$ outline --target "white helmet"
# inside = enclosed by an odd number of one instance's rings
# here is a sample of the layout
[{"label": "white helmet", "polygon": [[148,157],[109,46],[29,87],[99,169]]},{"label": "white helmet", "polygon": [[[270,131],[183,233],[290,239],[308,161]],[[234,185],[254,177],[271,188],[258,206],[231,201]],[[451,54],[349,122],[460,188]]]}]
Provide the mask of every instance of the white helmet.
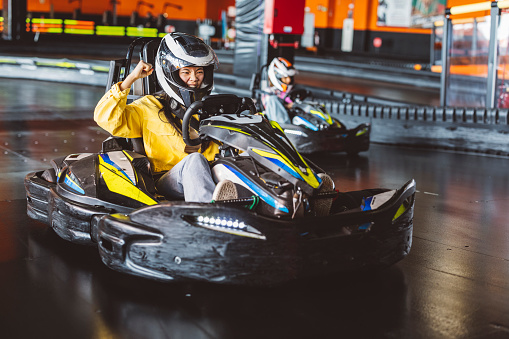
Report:
[{"label": "white helmet", "polygon": [[[293,86],[294,82],[294,77],[297,72],[293,65],[286,59],[281,57],[277,57],[272,60],[269,66],[267,71],[269,79],[273,86],[282,92],[290,91]],[[281,79],[286,77],[290,77],[290,83],[288,84],[281,81]]]},{"label": "white helmet", "polygon": [[[188,108],[194,101],[198,100],[211,93],[213,86],[213,71],[218,68],[219,63],[216,55],[212,48],[195,36],[183,33],[170,33],[165,36],[161,42],[155,60],[155,68],[157,79],[163,90],[170,96],[186,108]],[[190,66],[204,67],[204,79],[200,88],[190,88],[182,81],[179,75],[179,69]]]}]

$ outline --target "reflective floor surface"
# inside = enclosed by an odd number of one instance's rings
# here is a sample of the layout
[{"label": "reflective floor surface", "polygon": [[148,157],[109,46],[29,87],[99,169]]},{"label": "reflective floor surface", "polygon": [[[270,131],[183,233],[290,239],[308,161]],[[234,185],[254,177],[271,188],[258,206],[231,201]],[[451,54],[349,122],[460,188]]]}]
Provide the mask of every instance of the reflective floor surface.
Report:
[{"label": "reflective floor surface", "polygon": [[23,178],[28,172],[49,167],[49,159],[75,152],[96,151],[107,135],[90,120],[94,105],[103,90],[79,86],[23,81],[14,81],[20,91],[8,92],[4,81],[0,85],[0,311],[0,338],[129,338],[153,339],[162,338],[256,338],[509,338],[509,193],[508,158],[375,145],[357,157],[351,158],[341,154],[317,155],[310,158],[331,174],[338,188],[343,191],[378,187],[397,188],[413,177],[417,183],[413,246],[407,258],[388,269],[378,272],[352,273],[271,288],[252,288],[195,283],[181,284],[163,284],[124,275],[106,268],[102,263],[95,248],[71,244],[61,239],[45,226],[27,217]]}]

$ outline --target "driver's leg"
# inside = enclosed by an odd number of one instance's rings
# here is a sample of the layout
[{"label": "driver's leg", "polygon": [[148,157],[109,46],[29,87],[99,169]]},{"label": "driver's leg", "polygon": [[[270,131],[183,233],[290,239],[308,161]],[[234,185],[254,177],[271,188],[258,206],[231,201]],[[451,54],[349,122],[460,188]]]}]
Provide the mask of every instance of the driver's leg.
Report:
[{"label": "driver's leg", "polygon": [[170,199],[180,199],[184,198],[186,202],[210,202],[212,199],[212,195],[215,188],[215,184],[212,178],[209,165],[207,159],[200,153],[192,153],[175,165],[170,171],[165,174],[157,181],[156,186],[159,193]]}]

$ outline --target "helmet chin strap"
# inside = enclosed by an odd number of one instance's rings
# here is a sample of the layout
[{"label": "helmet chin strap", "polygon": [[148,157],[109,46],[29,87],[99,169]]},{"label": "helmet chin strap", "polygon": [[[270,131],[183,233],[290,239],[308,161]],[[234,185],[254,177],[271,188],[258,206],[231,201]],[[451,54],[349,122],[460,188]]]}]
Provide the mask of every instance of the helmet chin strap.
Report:
[{"label": "helmet chin strap", "polygon": [[180,90],[180,95],[182,98],[184,102],[184,106],[187,108],[188,107],[194,102],[195,98],[194,93],[191,91],[183,89]]},{"label": "helmet chin strap", "polygon": [[170,107],[174,115],[180,119],[183,119],[186,109],[176,100],[172,97],[170,100]]},{"label": "helmet chin strap", "polygon": [[[174,115],[181,120],[183,120],[184,115],[186,111],[185,107],[181,105],[178,101],[171,97],[170,102],[170,107]],[[199,129],[199,122],[195,117],[191,117],[190,123],[191,127],[195,129],[197,132]]]}]

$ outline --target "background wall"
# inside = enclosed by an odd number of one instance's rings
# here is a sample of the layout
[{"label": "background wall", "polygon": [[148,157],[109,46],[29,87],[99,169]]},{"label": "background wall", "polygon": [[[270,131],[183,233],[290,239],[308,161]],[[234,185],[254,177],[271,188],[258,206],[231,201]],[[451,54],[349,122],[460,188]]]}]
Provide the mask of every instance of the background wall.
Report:
[{"label": "background wall", "polygon": [[[195,0],[191,1],[181,0],[171,0],[170,3],[182,6],[182,11],[172,7],[167,7],[166,10],[169,19],[190,20],[202,19],[206,17],[207,9],[207,0]],[[50,12],[50,6],[53,5],[54,12],[68,12],[72,13],[75,9],[80,7],[79,0],[69,3],[69,0],[27,0],[27,10],[30,12]],[[112,6],[108,0],[81,0],[81,13],[86,14],[91,14],[102,15],[103,11],[111,10]],[[138,0],[122,0],[117,6],[117,14],[120,16],[130,16],[137,6]],[[151,1],[149,0],[144,2],[153,4],[153,9],[143,5],[139,7],[139,16],[145,16],[149,11],[155,16],[162,13],[163,6],[166,1],[161,1],[157,0]],[[209,1],[212,3],[215,1]]]},{"label": "background wall", "polygon": [[[378,0],[306,0],[306,5],[311,13],[315,13],[315,27],[325,29],[325,28],[342,29],[343,25],[343,20],[348,17],[349,5],[353,3],[353,8],[354,30],[361,30],[384,31],[396,32],[429,34],[430,29],[415,29],[399,27],[381,27],[377,26],[377,14]],[[481,0],[447,0],[447,7],[449,7],[473,3],[486,2]]]},{"label": "background wall", "polygon": [[[334,29],[343,29],[343,19],[347,18],[350,4],[354,4],[353,14],[355,30],[388,31],[393,32],[429,34],[429,30],[401,28],[395,27],[377,27],[376,22],[376,15],[378,0],[306,0],[306,5],[311,13],[315,13],[315,27],[323,29],[329,28]],[[191,2],[184,0],[172,0],[171,3],[183,6],[181,11],[171,7],[167,7],[168,19],[192,20],[208,18],[214,20],[219,20],[221,10],[235,5],[235,0],[195,0]],[[20,1],[27,1],[27,8],[29,12],[49,12],[51,3],[55,12],[66,12],[71,13],[80,6],[79,0],[69,3],[69,0],[16,0]],[[93,14],[100,15],[107,10],[111,10],[111,3],[107,0],[81,0],[81,12],[85,14]],[[129,16],[135,10],[138,0],[122,0],[117,7],[117,14],[123,16]],[[164,2],[159,0],[145,1],[154,4],[153,9],[141,5],[139,12],[141,16],[146,15],[147,11],[151,11],[154,16],[161,13]],[[472,0],[447,0],[447,7],[486,1]],[[3,1],[0,1],[0,11],[3,6]]]},{"label": "background wall", "polygon": [[221,12],[222,10],[226,10],[229,6],[235,6],[235,0],[208,0],[206,6],[207,4],[206,13],[206,17],[211,19],[214,20],[220,20],[221,16]]},{"label": "background wall", "polygon": [[[426,63],[430,61],[431,30],[399,27],[377,26],[377,14],[378,0],[306,0],[306,9],[315,15],[315,26],[320,38],[319,53],[342,53],[341,48],[343,23],[346,18],[353,17],[354,27],[353,50],[345,55],[363,55],[374,58],[390,58],[420,63]],[[182,6],[182,11],[171,7],[167,7],[167,18],[174,21],[170,22],[179,31],[194,32],[196,26],[195,20],[208,18],[215,21],[219,20],[221,11],[235,5],[235,0],[195,0],[191,2],[184,0],[170,0],[171,3]],[[96,20],[101,17],[104,12],[113,10],[109,0],[18,0],[16,1],[27,1],[27,11],[43,15],[53,9],[54,13],[63,13],[68,16],[72,14],[75,9],[80,8],[84,17],[89,16],[88,20]],[[123,19],[122,24],[128,24],[127,19],[136,8],[138,0],[121,0],[117,8],[117,15]],[[155,0],[146,0],[145,2],[154,4],[153,9],[146,6],[139,6],[139,17],[144,18],[149,10],[155,16],[161,14],[165,1]],[[447,7],[485,1],[473,0],[447,0]],[[375,47],[373,43],[375,39],[381,39],[382,43],[381,47]],[[0,1],[0,10],[2,6],[4,1]],[[259,2],[264,0],[251,0]]]}]

